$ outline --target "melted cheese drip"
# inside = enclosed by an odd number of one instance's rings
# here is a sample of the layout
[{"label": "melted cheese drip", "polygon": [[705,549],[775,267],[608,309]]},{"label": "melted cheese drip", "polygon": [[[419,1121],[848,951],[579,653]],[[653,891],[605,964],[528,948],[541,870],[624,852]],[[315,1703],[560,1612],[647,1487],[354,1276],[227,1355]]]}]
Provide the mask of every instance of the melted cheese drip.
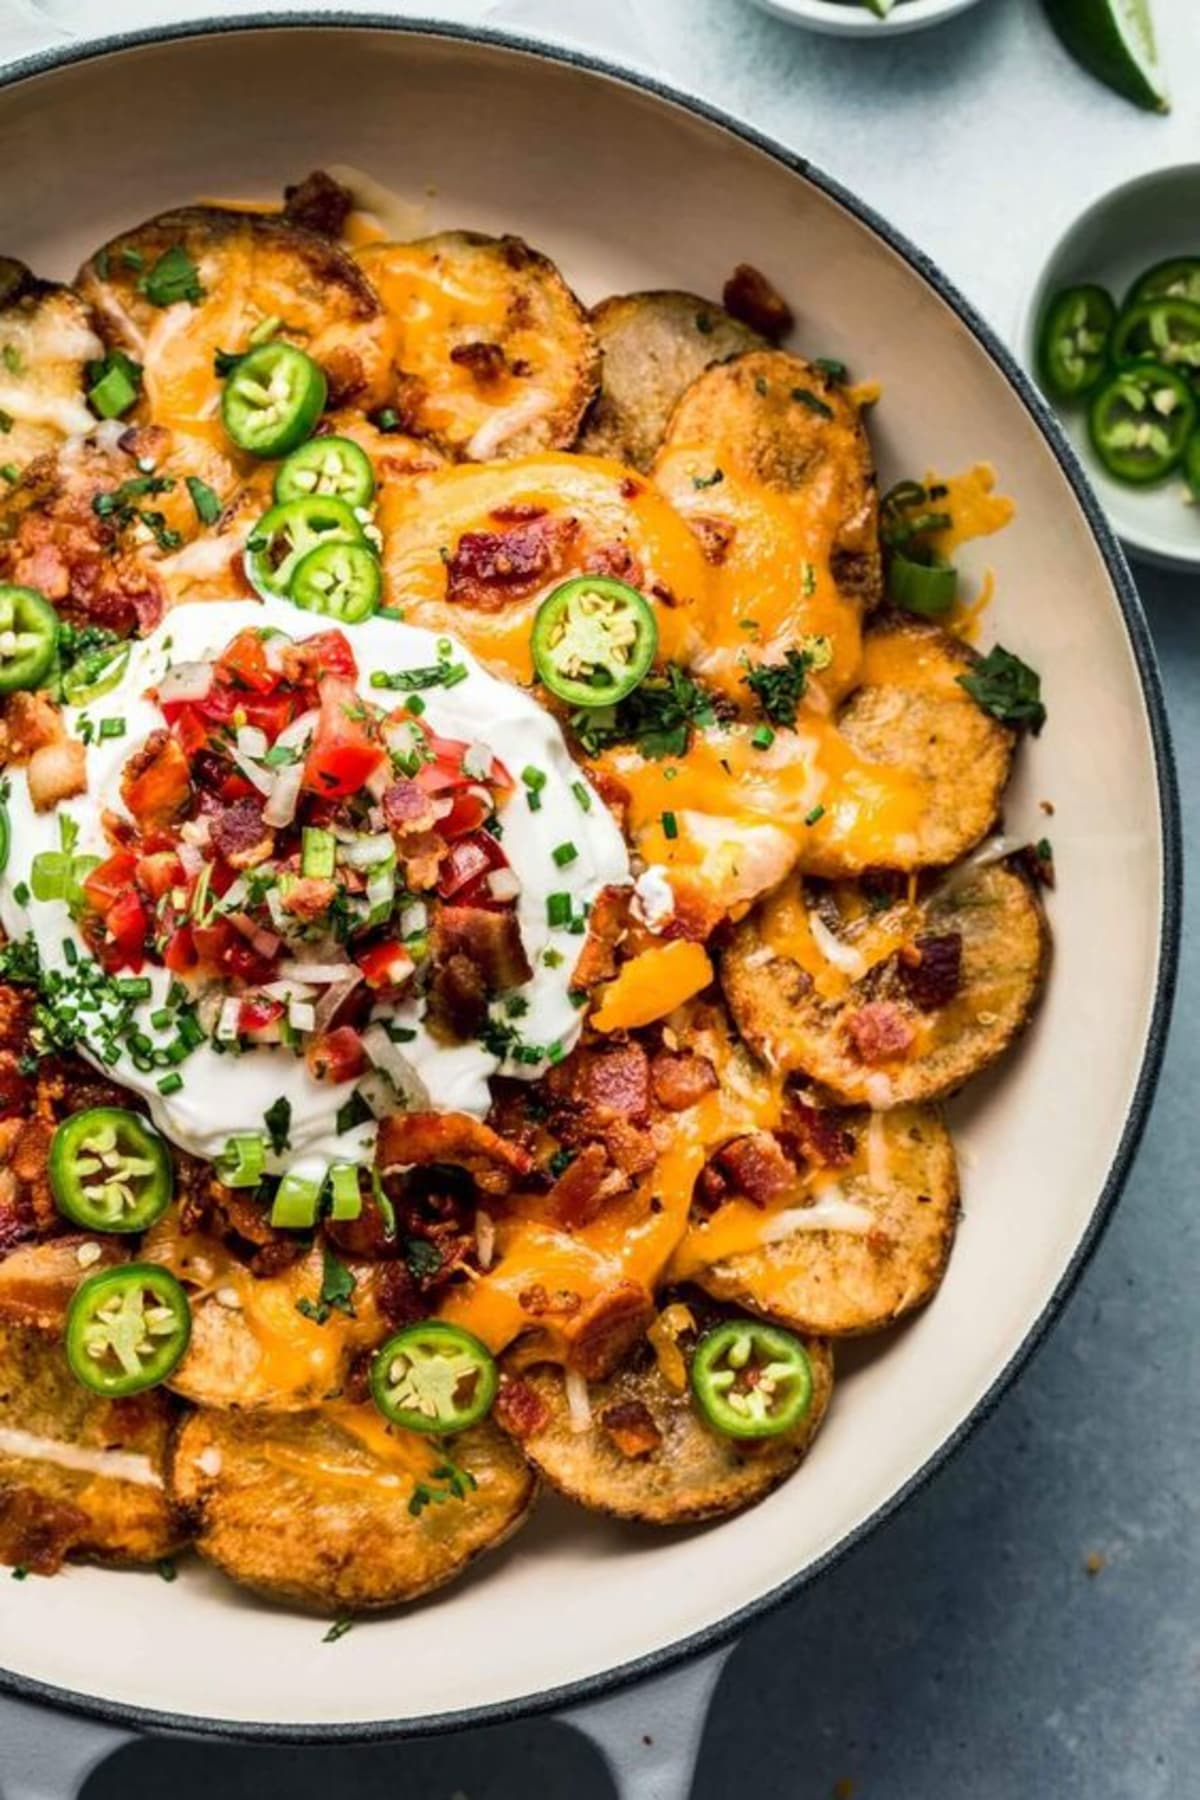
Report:
[{"label": "melted cheese drip", "polygon": [[[833,651],[833,661],[813,682],[829,703],[847,692],[857,677],[861,640],[859,603],[841,595],[831,573],[830,554],[843,506],[838,460],[829,458],[817,478],[790,492],[770,487],[736,467],[727,449],[697,444],[671,447],[655,465],[654,482],[684,519],[713,523],[728,539],[690,616],[701,650],[693,664],[709,683],[744,703],[745,657],[776,663],[807,636],[827,636]],[[721,481],[698,486],[709,481],[719,467]]]},{"label": "melted cheese drip", "polygon": [[679,1032],[715,1062],[720,1085],[696,1106],[672,1119],[671,1139],[654,1168],[627,1199],[607,1207],[593,1222],[568,1233],[548,1218],[543,1198],[519,1197],[510,1202],[506,1216],[497,1219],[495,1261],[491,1270],[468,1286],[447,1292],[440,1315],[470,1329],[496,1353],[532,1327],[550,1328],[550,1341],[565,1351],[573,1335],[570,1313],[538,1317],[521,1304],[521,1296],[540,1286],[552,1300],[558,1292],[579,1297],[584,1306],[623,1283],[632,1283],[651,1295],[686,1231],[694,1184],[714,1148],[738,1135],[773,1129],[782,1116],[782,1082],[751,1065],[729,1038],[717,1030],[696,1033],[680,1014]]},{"label": "melted cheese drip", "polygon": [[[460,465],[384,488],[379,504],[389,604],[404,607],[406,620],[436,630],[451,630],[488,664],[519,682],[532,679],[530,635],[534,613],[548,590],[587,567],[590,553],[601,547],[627,547],[643,565],[645,589],[664,588],[684,606],[657,605],[661,656],[686,660],[695,635],[687,602],[705,594],[711,573],[688,526],[647,482],[611,460],[549,452],[493,465]],[[535,592],[491,612],[448,602],[446,561],[465,532],[497,532],[512,526],[501,516],[515,508],[531,508],[578,522],[578,533],[565,567]]]},{"label": "melted cheese drip", "polygon": [[819,998],[831,1003],[840,1001],[867,971],[894,953],[907,940],[903,922],[892,913],[886,923],[869,923],[856,929],[850,939],[836,933],[860,955],[861,967],[856,974],[837,966],[823,951],[814,933],[808,895],[800,882],[789,882],[766,899],[758,916],[759,930],[764,945],[773,953],[795,963],[808,974]]},{"label": "melted cheese drip", "polygon": [[980,537],[991,535],[1007,526],[1015,515],[1015,502],[1009,497],[995,493],[997,475],[991,464],[979,463],[956,475],[944,477],[932,472],[925,476],[925,487],[940,486],[948,491],[934,503],[937,510],[950,514],[952,524],[946,530],[930,535],[929,544],[938,555],[952,561],[952,552],[962,544]]}]

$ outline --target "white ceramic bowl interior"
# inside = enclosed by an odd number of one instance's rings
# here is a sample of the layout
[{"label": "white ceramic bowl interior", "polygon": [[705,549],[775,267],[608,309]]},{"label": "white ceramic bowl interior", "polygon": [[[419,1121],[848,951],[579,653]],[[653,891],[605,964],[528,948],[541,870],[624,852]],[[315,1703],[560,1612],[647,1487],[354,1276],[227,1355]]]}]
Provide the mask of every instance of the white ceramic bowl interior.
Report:
[{"label": "white ceramic bowl interior", "polygon": [[[1023,315],[1019,340],[1021,355],[1036,379],[1038,330],[1045,305],[1060,289],[1082,282],[1100,283],[1120,306],[1136,278],[1153,264],[1177,255],[1200,255],[1200,162],[1152,171],[1100,196],[1068,229],[1052,250]],[[1184,503],[1182,478],[1174,477],[1152,488],[1140,489],[1114,481],[1106,472],[1088,442],[1086,403],[1077,407],[1058,406],[1061,421],[1076,448],[1120,538],[1134,555],[1165,567],[1200,567],[1200,505]]]},{"label": "white ceramic bowl interior", "polygon": [[991,459],[1018,508],[1014,526],[963,556],[969,572],[994,569],[999,593],[984,628],[1041,669],[1050,724],[1023,757],[1006,818],[1013,834],[1052,835],[1059,865],[1056,961],[1045,1005],[1018,1054],[956,1109],[967,1209],[948,1277],[933,1306],[889,1341],[848,1348],[830,1419],[805,1469],[760,1507],[719,1527],[654,1535],[546,1502],[530,1528],[458,1586],[406,1612],[359,1627],[330,1651],[320,1621],[262,1604],[193,1562],[170,1587],[153,1575],[78,1568],[54,1580],[7,1584],[0,1620],[0,1670],[111,1706],[292,1730],[415,1725],[432,1715],[478,1715],[605,1676],[711,1631],[829,1557],[945,1450],[1044,1319],[1094,1223],[1145,1072],[1159,970],[1169,961],[1170,872],[1151,714],[1115,579],[1068,475],[1013,383],[938,289],[849,207],[757,146],[669,101],[596,73],[494,46],[378,28],[286,27],[162,42],[59,68],[0,91],[0,161],[6,169],[2,246],[48,275],[69,276],[85,253],[121,226],[201,193],[262,196],[324,161],[352,162],[425,204],[427,224],[519,232],[553,256],[585,298],[654,285],[716,293],[739,258],[761,264],[796,304],[799,346],[883,383],[871,429],[884,479]]},{"label": "white ceramic bowl interior", "polygon": [[870,38],[901,35],[941,23],[977,4],[977,0],[898,0],[891,13],[880,19],[860,0],[753,0],[761,9],[790,22],[827,35]]}]

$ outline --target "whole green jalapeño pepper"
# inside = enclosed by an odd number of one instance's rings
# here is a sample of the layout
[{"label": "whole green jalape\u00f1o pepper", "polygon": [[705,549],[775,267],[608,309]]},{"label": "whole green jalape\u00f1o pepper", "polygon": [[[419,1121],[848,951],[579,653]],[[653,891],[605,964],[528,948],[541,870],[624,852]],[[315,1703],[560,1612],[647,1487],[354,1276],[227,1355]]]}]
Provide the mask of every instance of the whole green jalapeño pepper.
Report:
[{"label": "whole green jalape\u00f1o pepper", "polygon": [[51,1143],[48,1172],[57,1209],[72,1222],[88,1230],[122,1233],[144,1231],[165,1212],[173,1193],[173,1170],[167,1145],[145,1119],[132,1112],[113,1107],[99,1107],[79,1113],[59,1124]]},{"label": "whole green jalape\u00f1o pepper", "polygon": [[188,1347],[191,1325],[190,1307],[181,1284],[166,1270],[154,1264],[129,1264],[100,1271],[82,1282],[71,1300],[66,1321],[65,1350],[72,1373],[88,1389],[106,1398],[123,1398],[161,1383],[174,1371]]}]

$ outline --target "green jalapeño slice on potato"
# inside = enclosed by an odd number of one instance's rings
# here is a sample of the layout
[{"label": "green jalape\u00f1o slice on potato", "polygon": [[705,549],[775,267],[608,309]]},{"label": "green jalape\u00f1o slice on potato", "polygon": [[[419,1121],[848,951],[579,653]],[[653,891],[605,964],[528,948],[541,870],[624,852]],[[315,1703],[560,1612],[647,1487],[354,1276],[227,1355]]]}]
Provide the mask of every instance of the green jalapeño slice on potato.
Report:
[{"label": "green jalape\u00f1o slice on potato", "polygon": [[304,558],[319,545],[330,542],[365,542],[363,530],[351,507],[335,496],[311,496],[276,504],[259,519],[247,538],[245,561],[246,572],[255,589],[266,598],[289,598],[294,576]]},{"label": "green jalape\u00f1o slice on potato", "polygon": [[540,605],[535,617],[531,645],[533,663],[539,677],[550,692],[571,705],[589,707],[611,706],[628,696],[641,682],[652,665],[657,647],[657,628],[652,610],[640,591],[614,578],[585,575],[560,584]]},{"label": "green jalape\u00f1o slice on potato", "polygon": [[140,1115],[117,1107],[98,1107],[73,1115],[58,1126],[50,1146],[49,1175],[56,1206],[66,1218],[90,1231],[140,1232],[155,1222],[168,1207],[173,1193],[172,1163],[166,1143]]},{"label": "green jalape\u00f1o slice on potato", "polygon": [[0,583],[0,693],[37,688],[48,674],[54,659],[59,633],[59,615],[45,598],[33,588]]},{"label": "green jalape\u00f1o slice on potato", "polygon": [[489,1413],[496,1394],[498,1381],[497,1367],[487,1348],[470,1333],[449,1323],[427,1321],[406,1327],[391,1337],[376,1354],[371,1370],[371,1387],[376,1406],[387,1420],[406,1429],[429,1434],[453,1434],[477,1423]]},{"label": "green jalape\u00f1o slice on potato", "polygon": [[167,1270],[152,1264],[133,1264],[102,1271],[84,1280],[74,1294],[67,1313],[65,1346],[69,1366],[79,1382],[105,1398],[122,1398],[160,1384],[174,1371],[187,1349],[191,1330],[190,1309],[182,1286]]},{"label": "green jalape\u00f1o slice on potato", "polygon": [[359,623],[377,610],[382,592],[382,574],[379,561],[366,543],[345,542],[337,539],[320,544],[308,552],[296,567],[290,586],[290,598],[299,607],[349,623]]},{"label": "green jalape\u00f1o slice on potato", "polygon": [[266,458],[286,455],[297,448],[311,433],[325,406],[328,386],[319,364],[294,346],[278,341],[261,345],[239,359],[226,381],[221,403],[223,423],[234,444],[253,455]]},{"label": "green jalape\u00f1o slice on potato", "polygon": [[280,503],[316,495],[336,497],[352,507],[368,507],[375,493],[375,479],[372,463],[366,452],[353,440],[338,435],[313,438],[292,453],[276,474],[273,497]]},{"label": "green jalape\u00f1o slice on potato", "polygon": [[710,1331],[699,1342],[691,1366],[692,1389],[702,1414],[715,1429],[728,1436],[749,1439],[774,1437],[797,1427],[805,1417],[812,1401],[813,1381],[810,1362],[802,1342],[790,1332],[747,1319],[726,1322]]}]

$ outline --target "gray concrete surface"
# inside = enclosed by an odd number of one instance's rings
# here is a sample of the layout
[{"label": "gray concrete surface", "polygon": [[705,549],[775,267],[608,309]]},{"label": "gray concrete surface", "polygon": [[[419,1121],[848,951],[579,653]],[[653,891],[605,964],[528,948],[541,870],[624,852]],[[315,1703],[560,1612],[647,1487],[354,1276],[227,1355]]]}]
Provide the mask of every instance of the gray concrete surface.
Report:
[{"label": "gray concrete surface", "polygon": [[[751,1794],[800,1800],[1180,1800],[1200,1793],[1200,1413],[1197,1408],[1200,1262],[1194,1127],[1200,1059],[1200,951],[1188,930],[1173,1039],[1154,1115],[1123,1206],[1060,1326],[1015,1392],[942,1476],[841,1568],[745,1638],[722,1677],[706,1730],[693,1800]],[[795,31],[735,0],[629,0],[654,67],[777,135],[860,192],[933,254],[1004,332],[1056,231],[1101,187],[1160,163],[1200,158],[1200,32],[1192,0],[1155,0],[1176,107],[1167,120],[1143,115],[1089,83],[1056,47],[1033,0],[986,0],[956,23],[890,44],[843,44]],[[87,1800],[131,1800],[168,1790],[176,1800],[322,1797],[352,1784],[360,1800],[401,1793],[425,1800],[526,1800],[531,1793],[597,1800],[613,1791],[595,1753],[556,1724],[538,1722],[438,1743],[352,1753],[239,1751],[145,1743],[120,1752],[89,1780]],[[1200,850],[1194,780],[1200,760],[1200,583],[1141,572],[1141,587],[1163,662],[1184,785],[1189,854]],[[574,40],[604,46],[622,9],[602,1],[520,0],[509,9]],[[483,0],[397,9],[475,19]],[[122,23],[167,12],[151,0],[125,0]],[[630,1733],[655,1731],[651,1703],[630,1709]],[[216,0],[204,12],[237,10]]]}]

